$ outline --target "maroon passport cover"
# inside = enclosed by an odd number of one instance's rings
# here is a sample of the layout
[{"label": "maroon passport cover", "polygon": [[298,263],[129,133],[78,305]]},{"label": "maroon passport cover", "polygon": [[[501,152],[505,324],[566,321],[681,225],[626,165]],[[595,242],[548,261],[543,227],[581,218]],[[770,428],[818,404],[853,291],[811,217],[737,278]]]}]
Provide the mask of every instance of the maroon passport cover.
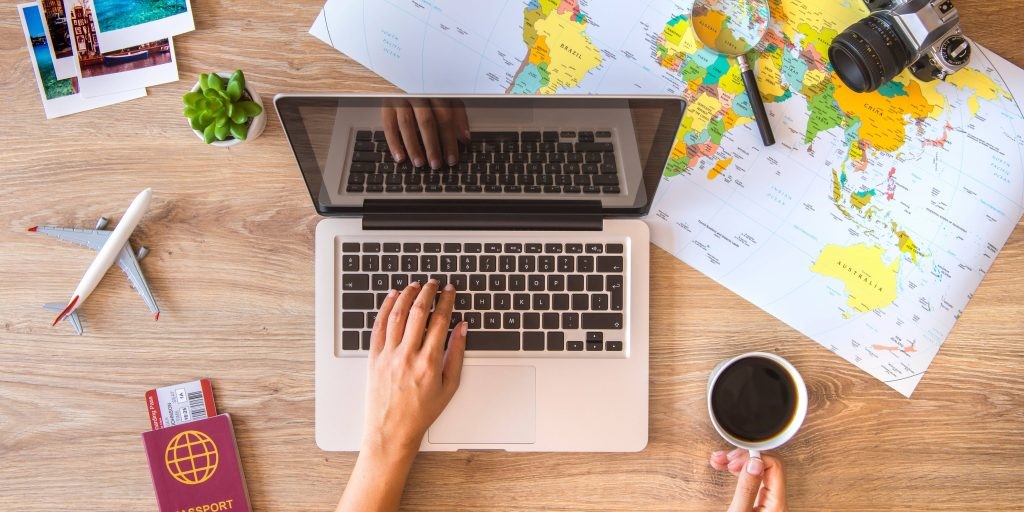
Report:
[{"label": "maroon passport cover", "polygon": [[142,433],[158,505],[161,512],[243,512],[251,511],[234,436],[232,423],[228,414],[221,414],[206,419]]}]

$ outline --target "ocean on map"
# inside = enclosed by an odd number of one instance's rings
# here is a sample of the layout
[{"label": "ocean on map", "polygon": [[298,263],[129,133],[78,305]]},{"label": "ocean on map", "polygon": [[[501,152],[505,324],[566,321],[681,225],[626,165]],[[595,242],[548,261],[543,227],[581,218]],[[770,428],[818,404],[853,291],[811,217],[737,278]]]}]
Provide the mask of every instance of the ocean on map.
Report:
[{"label": "ocean on map", "polygon": [[74,86],[71,79],[58,80],[56,75],[48,45],[44,43],[33,47],[34,55],[47,100],[75,94]]},{"label": "ocean on map", "polygon": [[106,32],[151,22],[186,12],[187,8],[185,0],[94,0],[95,12],[100,32]]}]

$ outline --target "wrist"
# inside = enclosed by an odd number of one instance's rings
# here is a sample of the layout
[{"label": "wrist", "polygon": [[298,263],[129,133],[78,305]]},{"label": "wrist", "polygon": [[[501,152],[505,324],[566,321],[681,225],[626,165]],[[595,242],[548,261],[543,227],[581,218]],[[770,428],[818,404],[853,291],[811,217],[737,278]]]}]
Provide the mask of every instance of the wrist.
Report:
[{"label": "wrist", "polygon": [[366,438],[362,444],[361,455],[365,454],[366,457],[378,463],[390,466],[395,466],[410,465],[418,452],[419,443],[405,443],[390,441],[379,438]]}]

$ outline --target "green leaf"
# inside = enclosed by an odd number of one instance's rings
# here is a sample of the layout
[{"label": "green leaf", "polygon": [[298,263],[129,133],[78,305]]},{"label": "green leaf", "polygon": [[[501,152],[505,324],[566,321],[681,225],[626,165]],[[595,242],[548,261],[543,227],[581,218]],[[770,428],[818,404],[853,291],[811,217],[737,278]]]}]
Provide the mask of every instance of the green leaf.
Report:
[{"label": "green leaf", "polygon": [[240,84],[236,81],[233,78],[229,83],[226,89],[226,93],[228,98],[233,102],[238,101],[240,98],[243,90]]},{"label": "green leaf", "polygon": [[204,137],[204,142],[208,144],[212,143],[215,137],[215,127],[212,123],[205,128],[203,133]]},{"label": "green leaf", "polygon": [[198,119],[192,118],[194,119],[190,119],[190,127],[195,130],[203,131],[204,127],[204,126],[199,123]]},{"label": "green leaf", "polygon": [[227,124],[229,120],[229,119],[226,115],[222,114],[217,117],[215,123],[218,128]]},{"label": "green leaf", "polygon": [[217,139],[223,141],[227,136],[229,132],[229,126],[226,124],[219,124],[215,129],[215,135]]},{"label": "green leaf", "polygon": [[183,95],[183,104],[190,106],[196,106],[203,98],[202,93],[197,91],[192,91]]},{"label": "green leaf", "polygon": [[207,79],[207,83],[210,89],[217,91],[222,91],[224,88],[224,84],[223,79],[214,73],[209,74]]},{"label": "green leaf", "polygon": [[245,124],[249,118],[245,114],[241,109],[236,108],[234,113],[231,117],[232,121],[237,124]]},{"label": "green leaf", "polygon": [[204,92],[208,89],[207,78],[207,74],[203,73],[202,72],[199,76],[198,82],[200,87],[200,91]]},{"label": "green leaf", "polygon": [[200,125],[204,127],[211,123],[213,119],[213,114],[209,111],[202,111],[198,117],[198,121]]},{"label": "green leaf", "polygon": [[234,122],[230,124],[230,131],[233,137],[240,140],[246,140],[247,133],[248,129],[248,125],[243,123],[234,123]]},{"label": "green leaf", "polygon": [[186,106],[183,110],[183,114],[185,117],[190,119],[196,117],[197,113],[197,109],[194,109],[196,108],[190,106]]},{"label": "green leaf", "polygon": [[242,101],[237,104],[235,108],[242,110],[245,114],[247,116],[251,118],[258,116],[262,112],[262,108],[259,104],[252,101]]},{"label": "green leaf", "polygon": [[234,82],[239,84],[240,91],[245,89],[245,78],[243,73],[240,69],[236,69],[236,70],[232,75],[229,82]]}]

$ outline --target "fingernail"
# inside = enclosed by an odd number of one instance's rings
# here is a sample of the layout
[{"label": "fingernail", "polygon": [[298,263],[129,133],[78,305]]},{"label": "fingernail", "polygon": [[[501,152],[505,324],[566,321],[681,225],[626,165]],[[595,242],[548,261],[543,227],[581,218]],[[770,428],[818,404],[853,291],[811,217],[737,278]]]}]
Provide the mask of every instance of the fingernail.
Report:
[{"label": "fingernail", "polygon": [[393,297],[398,293],[397,290],[393,289],[391,289],[388,293],[387,297]]},{"label": "fingernail", "polygon": [[458,162],[458,158],[455,156],[451,156],[448,158],[448,162],[449,166],[455,166]]},{"label": "fingernail", "polygon": [[730,460],[734,459],[741,454],[744,450],[738,448],[731,451],[727,454],[727,458]]},{"label": "fingernail", "polygon": [[437,285],[439,284],[439,281],[437,279],[431,278],[430,280],[429,278],[428,284],[432,284]]},{"label": "fingernail", "polygon": [[393,158],[396,162],[400,162],[404,159],[404,155],[401,155],[403,154],[397,152],[393,152]]},{"label": "fingernail", "polygon": [[413,281],[409,286],[413,287],[414,288],[419,288],[421,287],[421,283],[418,281]]},{"label": "fingernail", "polygon": [[713,451],[712,454],[713,457],[718,457],[724,454],[725,452],[722,450],[716,450],[718,451]]},{"label": "fingernail", "polygon": [[424,160],[421,158],[418,158],[414,159],[414,165],[417,167],[422,167],[424,164]]},{"label": "fingernail", "polygon": [[748,462],[746,468],[747,473],[757,476],[762,474],[764,468],[763,461],[758,457],[752,457]]},{"label": "fingernail", "polygon": [[431,168],[435,170],[440,168],[441,166],[441,161],[436,159],[430,161]]},{"label": "fingernail", "polygon": [[454,289],[454,287],[451,283],[447,284],[446,285],[444,288],[445,291],[453,291]]},{"label": "fingernail", "polygon": [[459,329],[460,329],[460,335],[464,336],[467,334],[468,330],[468,323],[464,322],[462,322]]},{"label": "fingernail", "polygon": [[471,137],[470,131],[467,129],[462,132],[463,137],[467,140],[469,140]]}]

